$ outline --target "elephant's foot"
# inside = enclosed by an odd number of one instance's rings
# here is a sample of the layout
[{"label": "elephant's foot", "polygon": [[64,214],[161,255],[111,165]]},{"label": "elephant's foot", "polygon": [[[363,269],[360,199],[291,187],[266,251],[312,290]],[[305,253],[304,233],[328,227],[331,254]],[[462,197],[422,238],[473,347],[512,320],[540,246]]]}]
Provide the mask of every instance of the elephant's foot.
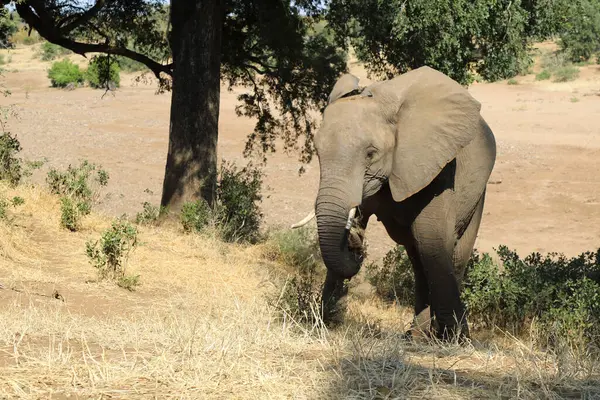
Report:
[{"label": "elephant's foot", "polygon": [[432,321],[430,315],[430,307],[427,307],[414,317],[410,328],[404,333],[403,338],[410,341],[417,340],[429,340],[432,335]]},{"label": "elephant's foot", "polygon": [[432,325],[434,334],[437,339],[443,342],[448,343],[465,344],[470,342],[470,337],[468,323],[464,314],[463,317],[459,319],[455,318],[454,324],[442,324],[438,321],[433,321]]},{"label": "elephant's foot", "polygon": [[341,325],[343,322],[347,307],[347,303],[346,298],[342,298],[333,303],[323,304],[323,322],[328,328],[332,328]]},{"label": "elephant's foot", "polygon": [[470,343],[470,336],[467,324],[465,323],[461,325],[448,326],[442,327],[436,327],[435,332],[436,338],[442,342],[448,343],[465,344]]},{"label": "elephant's foot", "polygon": [[465,344],[471,341],[467,324],[465,319],[461,324],[457,324],[453,326],[448,325],[443,327],[433,318],[431,318],[430,307],[428,307],[414,317],[410,329],[403,334],[403,339],[410,341],[429,341],[433,339],[446,343],[452,343]]}]

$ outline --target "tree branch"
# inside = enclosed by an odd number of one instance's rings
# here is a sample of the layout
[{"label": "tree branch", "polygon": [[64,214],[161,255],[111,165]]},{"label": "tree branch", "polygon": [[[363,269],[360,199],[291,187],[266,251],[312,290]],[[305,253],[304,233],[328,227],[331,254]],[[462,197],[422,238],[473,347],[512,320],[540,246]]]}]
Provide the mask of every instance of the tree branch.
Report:
[{"label": "tree branch", "polygon": [[64,35],[69,33],[76,28],[86,23],[96,15],[97,15],[99,11],[103,8],[105,4],[105,0],[96,0],[96,3],[88,10],[83,13],[79,16],[73,21],[62,27],[59,26],[60,32]]},{"label": "tree branch", "polygon": [[258,57],[253,56],[249,54],[246,56],[248,60],[262,67],[265,71],[269,72],[273,72],[275,71],[275,67],[267,64],[266,61]]},{"label": "tree branch", "polygon": [[[44,24],[48,25],[52,25],[53,21],[53,20],[46,7],[45,1],[41,0],[29,0],[38,17]],[[25,2],[21,3],[25,5]]]},{"label": "tree branch", "polygon": [[243,64],[242,67],[254,70],[257,73],[261,75],[263,75],[267,74],[267,71],[259,68],[254,65],[250,64]]},{"label": "tree branch", "polygon": [[146,65],[154,74],[160,80],[160,73],[163,72],[169,75],[172,75],[173,69],[173,64],[160,64],[147,56],[128,49],[123,47],[113,47],[106,43],[102,44],[93,44],[77,42],[66,38],[58,38],[54,41],[49,38],[45,38],[51,42],[57,44],[85,57],[85,53],[92,53],[97,52],[124,56]]},{"label": "tree branch", "polygon": [[[55,25],[54,21],[48,22],[48,16],[46,13],[46,18],[41,18],[45,13],[43,6],[39,10],[29,2],[16,3],[17,12],[30,27],[35,29],[43,37],[50,42],[59,45],[85,57],[87,53],[95,53],[93,52],[125,56],[146,65],[153,72],[157,79],[162,80],[160,74],[163,73],[172,76],[173,70],[173,64],[162,64],[152,59],[145,55],[123,47],[111,46],[109,42],[101,43],[88,43],[80,42],[64,36],[64,32]],[[98,0],[95,7],[105,0]],[[37,4],[34,0],[32,4]],[[77,21],[81,21],[80,17]]]}]

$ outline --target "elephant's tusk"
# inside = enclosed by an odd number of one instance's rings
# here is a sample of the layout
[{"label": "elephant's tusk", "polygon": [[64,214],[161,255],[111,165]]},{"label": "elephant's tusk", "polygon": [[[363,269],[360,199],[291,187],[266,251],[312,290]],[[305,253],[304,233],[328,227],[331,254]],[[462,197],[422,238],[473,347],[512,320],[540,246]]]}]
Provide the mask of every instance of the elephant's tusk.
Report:
[{"label": "elephant's tusk", "polygon": [[348,230],[351,228],[353,220],[355,216],[356,212],[356,207],[353,207],[350,211],[348,217],[348,218],[345,229]]},{"label": "elephant's tusk", "polygon": [[297,223],[291,225],[291,228],[294,229],[301,227],[305,225],[312,220],[315,216],[315,212],[313,209],[306,217]]}]

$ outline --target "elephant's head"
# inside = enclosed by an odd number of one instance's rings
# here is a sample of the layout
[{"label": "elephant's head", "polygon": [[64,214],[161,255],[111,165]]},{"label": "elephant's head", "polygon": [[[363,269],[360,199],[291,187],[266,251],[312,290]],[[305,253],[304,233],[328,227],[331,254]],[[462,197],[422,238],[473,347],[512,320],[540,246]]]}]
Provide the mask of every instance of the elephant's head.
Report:
[{"label": "elephant's head", "polygon": [[348,249],[348,229],[349,213],[368,197],[378,192],[384,184],[389,184],[394,201],[400,202],[427,186],[449,161],[455,158],[458,151],[472,140],[479,124],[480,105],[465,89],[445,75],[430,68],[424,67],[412,71],[391,80],[377,83],[360,90],[357,77],[345,74],[335,85],[324,113],[322,124],[314,140],[320,164],[320,184],[316,205],[316,212],[320,245],[324,261],[328,268],[346,279],[355,275],[360,267],[361,255]]}]

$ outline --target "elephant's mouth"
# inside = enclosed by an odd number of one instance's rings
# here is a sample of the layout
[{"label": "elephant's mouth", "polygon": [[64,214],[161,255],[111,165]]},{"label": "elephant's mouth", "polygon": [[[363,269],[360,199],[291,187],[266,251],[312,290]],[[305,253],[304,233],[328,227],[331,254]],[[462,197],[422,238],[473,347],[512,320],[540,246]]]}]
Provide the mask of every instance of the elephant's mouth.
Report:
[{"label": "elephant's mouth", "polygon": [[348,249],[354,256],[357,262],[362,263],[367,254],[367,243],[365,237],[365,230],[357,224],[356,219],[355,219],[348,233],[348,238],[347,243]]}]

